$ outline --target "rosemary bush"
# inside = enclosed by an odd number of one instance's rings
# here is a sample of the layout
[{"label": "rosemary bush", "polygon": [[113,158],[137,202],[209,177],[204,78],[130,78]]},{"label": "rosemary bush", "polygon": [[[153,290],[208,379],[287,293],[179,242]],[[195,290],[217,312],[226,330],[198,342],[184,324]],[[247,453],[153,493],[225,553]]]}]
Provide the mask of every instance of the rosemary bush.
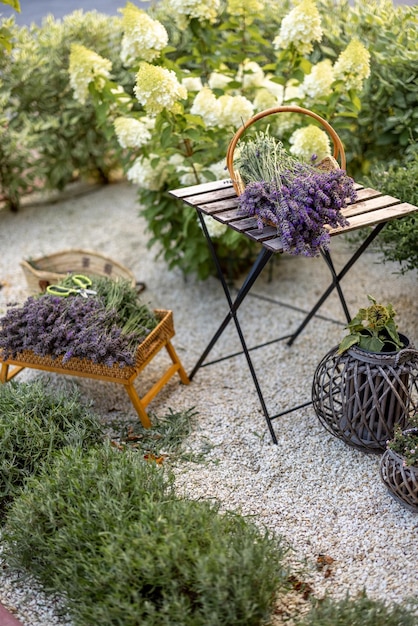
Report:
[{"label": "rosemary bush", "polygon": [[39,381],[18,384],[13,381],[5,385],[0,385],[0,516],[4,515],[6,509],[14,497],[19,494],[27,478],[40,471],[41,466],[49,464],[57,450],[69,445],[86,448],[102,438],[102,429],[96,417],[81,403],[78,392],[64,393],[49,391],[45,384]]},{"label": "rosemary bush", "polygon": [[10,510],[4,535],[5,557],[12,568],[25,569],[36,577],[47,589],[64,594],[67,606],[75,626],[122,624],[126,626],[239,626],[258,626],[271,610],[275,592],[286,575],[282,564],[284,550],[277,541],[240,516],[230,513],[220,514],[218,506],[207,502],[183,500],[175,496],[171,478],[156,463],[146,463],[132,450],[121,452],[105,445],[85,451],[67,448],[57,455],[52,466],[30,481],[28,487]]},{"label": "rosemary bush", "polygon": [[296,621],[296,626],[415,626],[417,622],[417,616],[413,609],[415,604],[415,612],[418,607],[416,600],[411,603],[413,607],[394,604],[390,605],[382,601],[369,599],[364,592],[357,598],[347,597],[341,600],[337,601],[327,597],[320,601],[316,601],[312,609],[304,619]]},{"label": "rosemary bush", "polygon": [[[399,263],[401,273],[418,269],[418,218],[415,214],[388,223],[378,237],[378,242],[383,255],[383,261],[393,261]],[[418,206],[418,152],[415,158],[400,165],[391,165],[386,168],[382,166],[374,168],[366,180],[366,184],[387,194]]]}]

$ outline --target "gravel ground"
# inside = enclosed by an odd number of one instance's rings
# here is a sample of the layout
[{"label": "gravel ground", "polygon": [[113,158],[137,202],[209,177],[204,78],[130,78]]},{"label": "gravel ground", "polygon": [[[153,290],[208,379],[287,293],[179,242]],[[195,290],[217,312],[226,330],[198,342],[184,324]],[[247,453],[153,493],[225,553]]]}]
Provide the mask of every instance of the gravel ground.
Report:
[{"label": "gravel ground", "polygon": [[[292,560],[296,567],[304,564],[303,580],[311,585],[314,593],[321,598],[326,592],[336,598],[366,590],[370,597],[399,602],[418,595],[418,516],[401,507],[388,494],[379,477],[379,457],[354,450],[324,431],[311,406],[285,415],[273,423],[279,444],[273,446],[243,356],[200,369],[190,386],[181,385],[174,378],[149,406],[156,415],[195,407],[198,412],[197,426],[188,444],[195,450],[209,449],[206,464],[182,464],[177,471],[178,491],[191,497],[218,499],[224,508],[240,511],[284,537],[293,546]],[[148,286],[142,298],[154,307],[173,310],[176,333],[173,343],[188,373],[227,310],[219,281],[214,278],[202,283],[167,269],[163,262],[155,259],[155,250],[146,250],[147,235],[144,221],[139,217],[135,188],[123,182],[77,196],[59,197],[56,202],[30,202],[17,215],[0,210],[1,285],[0,312],[3,316],[8,301],[23,301],[27,296],[25,279],[18,262],[69,248],[90,248],[121,262]],[[294,306],[307,311],[330,281],[322,260],[286,256],[274,262],[270,278],[266,271],[240,310],[240,321],[251,346],[289,333],[304,316]],[[251,353],[270,412],[277,412],[309,399],[313,373],[322,356],[339,341],[343,333],[342,314],[337,296],[332,296],[290,349],[282,341]],[[379,253],[366,252],[342,283],[352,313],[366,304],[369,292],[379,301],[392,303],[397,311],[400,330],[417,344],[417,272],[397,276],[398,265],[379,263]],[[0,572],[0,601],[27,626],[51,626],[67,624],[56,605],[28,585],[11,579],[4,563]],[[105,418],[132,419],[136,414],[125,392],[116,385],[51,376],[51,385],[64,386],[75,382],[93,402],[93,409]],[[210,357],[233,353],[241,348],[231,324]],[[351,252],[346,241],[333,241],[332,252],[338,268]],[[160,371],[162,355],[149,365],[137,383],[146,386]],[[27,370],[19,376],[21,381],[45,374]],[[326,555],[328,564],[324,569],[317,564]]]}]

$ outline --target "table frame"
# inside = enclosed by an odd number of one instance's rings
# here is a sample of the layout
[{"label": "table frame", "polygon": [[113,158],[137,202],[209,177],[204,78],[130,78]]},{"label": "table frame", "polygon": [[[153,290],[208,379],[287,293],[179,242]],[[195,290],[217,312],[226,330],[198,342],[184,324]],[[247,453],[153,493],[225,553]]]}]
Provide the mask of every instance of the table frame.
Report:
[{"label": "table frame", "polygon": [[[202,366],[211,364],[205,362],[209,354],[231,321],[233,321],[242,347],[264,417],[266,421],[273,443],[277,445],[277,439],[271,422],[281,416],[310,405],[311,401],[300,404],[274,415],[269,414],[245,337],[238,319],[237,312],[254,284],[273,255],[283,252],[281,241],[275,227],[267,226],[261,230],[257,229],[256,217],[247,217],[240,215],[238,208],[238,199],[231,180],[223,180],[170,191],[170,194],[186,203],[197,211],[201,226],[212,256],[229,308],[228,312],[193,368],[189,376],[190,381]],[[332,281],[298,327],[292,334],[280,339],[287,339],[287,345],[291,346],[333,291],[336,288],[347,323],[351,318],[340,282],[389,221],[418,211],[417,207],[371,189],[366,189],[356,183],[357,200],[342,211],[349,221],[349,225],[329,230],[331,237],[363,228],[372,228],[341,270],[337,273],[329,250],[321,249],[320,253],[331,273]],[[222,268],[204,218],[206,214],[241,233],[261,245],[261,249],[234,299]]]}]

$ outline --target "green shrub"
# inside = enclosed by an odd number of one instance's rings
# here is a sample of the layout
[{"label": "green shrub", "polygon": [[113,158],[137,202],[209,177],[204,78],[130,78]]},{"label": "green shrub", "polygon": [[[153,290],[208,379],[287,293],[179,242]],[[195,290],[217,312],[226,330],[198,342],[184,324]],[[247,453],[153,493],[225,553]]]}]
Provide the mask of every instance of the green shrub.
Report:
[{"label": "green shrub", "polygon": [[[401,273],[411,270],[418,269],[418,215],[414,214],[403,218],[389,222],[378,237],[378,242],[383,253],[383,260],[388,261],[394,261],[399,263]],[[411,204],[418,206],[418,154],[413,161],[408,161],[403,165],[392,165],[387,168],[379,167],[374,169],[366,180],[366,184],[386,194],[391,195]]]},{"label": "green shrub", "polygon": [[156,463],[146,463],[134,450],[118,451],[107,444],[87,451],[67,448],[57,455],[53,464],[29,482],[25,491],[14,503],[9,513],[4,535],[6,560],[12,568],[24,568],[36,577],[46,588],[65,595],[65,602],[75,625],[172,626],[259,625],[271,610],[275,592],[285,574],[282,564],[284,552],[277,541],[238,515],[220,513],[217,505],[206,502],[186,501],[175,496],[172,479]]},{"label": "green shrub", "polygon": [[81,404],[79,394],[75,391],[71,393],[49,392],[44,383],[39,380],[31,383],[17,383],[13,381],[0,387],[0,515],[4,515],[11,501],[21,490],[27,478],[38,472],[43,464],[48,464],[57,450],[69,445],[86,447],[95,443],[102,437],[102,430],[96,418]]},{"label": "green shrub", "polygon": [[312,609],[305,618],[297,622],[297,626],[416,626],[417,622],[417,616],[409,607],[398,605],[389,605],[382,601],[369,599],[364,592],[358,598],[352,599],[348,597],[339,601],[335,601],[328,597],[321,601],[317,601]]},{"label": "green shrub", "polygon": [[410,148],[418,140],[418,91],[416,87],[418,79],[418,43],[416,35],[418,24],[418,6],[395,5],[391,0],[378,0],[374,2],[365,2],[357,0],[350,7],[346,1],[336,3],[332,0],[318,0],[326,24],[324,28],[325,35],[322,45],[332,47],[336,50],[353,37],[359,37],[366,45],[371,55],[370,75],[361,94],[361,113],[351,121],[347,129],[342,129],[341,136],[347,152],[347,160],[351,175],[367,174],[378,163],[403,162]]},{"label": "green shrub", "polygon": [[[119,56],[121,34],[120,20],[94,11],[86,13],[76,11],[61,20],[54,20],[50,15],[41,26],[17,27],[12,19],[4,20],[12,35],[13,49],[0,57],[0,101],[2,116],[7,122],[8,134],[0,136],[0,182],[1,190],[11,208],[18,208],[20,196],[29,190],[31,184],[52,189],[61,189],[78,175],[95,178],[105,182],[109,179],[110,173],[119,163],[119,147],[109,130],[111,124],[98,126],[94,105],[90,102],[83,105],[74,100],[68,73],[69,54],[71,43],[75,42],[92,47],[112,60],[114,74],[124,84],[126,79],[120,76],[122,66]],[[11,175],[9,161],[12,157],[14,166]]]}]

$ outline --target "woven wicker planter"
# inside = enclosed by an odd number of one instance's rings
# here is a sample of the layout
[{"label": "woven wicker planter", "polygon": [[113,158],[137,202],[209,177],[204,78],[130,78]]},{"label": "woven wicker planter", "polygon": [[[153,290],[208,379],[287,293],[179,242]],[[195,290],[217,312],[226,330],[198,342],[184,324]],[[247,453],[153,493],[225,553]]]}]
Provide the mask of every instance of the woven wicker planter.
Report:
[{"label": "woven wicker planter", "polygon": [[[366,452],[382,453],[386,448],[386,442],[393,437],[394,427],[397,423],[404,429],[407,425],[409,418],[416,409],[416,392],[417,370],[417,352],[409,347],[397,352],[383,353],[372,353],[354,346],[341,355],[337,354],[338,347],[333,348],[321,361],[315,372],[312,388],[312,400],[315,411],[322,425],[335,436],[343,440],[349,445]],[[404,345],[409,346],[408,338],[401,336]]]},{"label": "woven wicker planter", "polygon": [[403,457],[393,450],[387,449],[381,458],[380,469],[380,475],[390,494],[393,497],[406,508],[414,512],[418,513],[418,468],[416,465],[410,466],[404,466],[404,461]]}]

